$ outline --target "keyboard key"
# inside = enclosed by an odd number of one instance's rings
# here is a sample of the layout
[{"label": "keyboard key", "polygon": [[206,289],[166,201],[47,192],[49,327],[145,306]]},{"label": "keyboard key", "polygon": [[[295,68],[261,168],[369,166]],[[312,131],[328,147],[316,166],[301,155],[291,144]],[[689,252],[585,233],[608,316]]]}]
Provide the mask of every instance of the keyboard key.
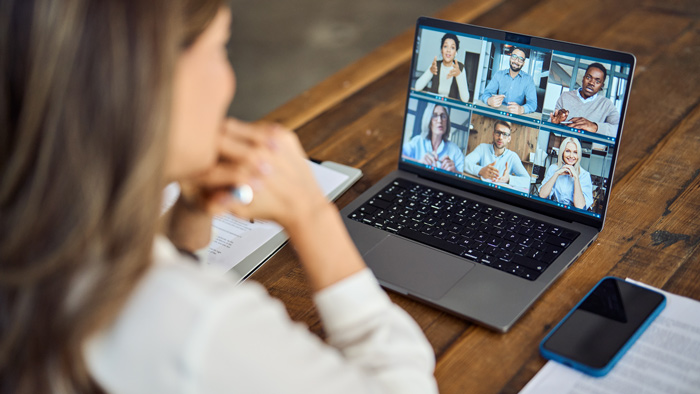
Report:
[{"label": "keyboard key", "polygon": [[481,263],[485,265],[493,266],[493,265],[497,260],[494,256],[488,255],[483,255],[480,260]]},{"label": "keyboard key", "polygon": [[478,230],[484,233],[491,233],[492,229],[493,231],[493,226],[483,223],[478,227]]},{"label": "keyboard key", "polygon": [[466,249],[462,254],[462,256],[467,258],[476,262],[480,262],[480,260],[483,255],[483,253],[474,249]]},{"label": "keyboard key", "polygon": [[513,251],[515,254],[528,256],[529,258],[528,254],[531,250],[531,248],[523,245],[517,245],[514,249]]},{"label": "keyboard key", "polygon": [[521,237],[516,234],[511,232],[507,232],[504,238],[505,240],[510,241],[516,243],[518,243]]},{"label": "keyboard key", "polygon": [[449,234],[449,232],[447,230],[443,229],[439,229],[432,235],[435,237],[441,239],[445,239]]},{"label": "keyboard key", "polygon": [[547,232],[550,234],[557,236],[558,236],[562,233],[562,229],[559,227],[555,226],[551,226]]},{"label": "keyboard key", "polygon": [[545,252],[540,255],[539,260],[543,263],[547,264],[548,265],[555,261],[559,256],[558,254],[555,254],[551,252]]},{"label": "keyboard key", "polygon": [[463,248],[457,245],[429,236],[420,233],[406,228],[402,228],[398,233],[398,235],[429,245],[456,255],[461,255]]},{"label": "keyboard key", "polygon": [[530,218],[526,218],[520,222],[521,225],[526,227],[531,228],[534,226],[535,222],[535,220]]},{"label": "keyboard key", "polygon": [[452,233],[448,233],[450,234],[445,238],[446,241],[451,243],[455,243],[459,242],[460,238],[460,236],[456,234]]},{"label": "keyboard key", "polygon": [[505,240],[504,239],[504,243],[500,246],[503,250],[514,251],[516,247],[521,246],[516,243],[511,241]]},{"label": "keyboard key", "polygon": [[384,193],[381,192],[375,196],[377,198],[385,201],[390,202],[394,201],[396,198],[395,194],[392,194]]},{"label": "keyboard key", "polygon": [[477,241],[481,242],[485,242],[489,239],[489,235],[487,233],[479,232],[475,235],[474,239]]},{"label": "keyboard key", "polygon": [[496,227],[495,226],[491,232],[491,235],[496,236],[494,237],[502,238],[506,235],[506,231],[503,229]]},{"label": "keyboard key", "polygon": [[422,233],[428,235],[432,235],[436,232],[435,231],[434,227],[427,225],[426,225],[420,230],[421,232]]},{"label": "keyboard key", "polygon": [[497,252],[498,252],[501,250],[496,247],[492,245],[489,245],[487,244],[483,251],[486,254],[493,255],[495,256]]},{"label": "keyboard key", "polygon": [[508,219],[509,222],[515,224],[519,224],[519,222],[523,219],[521,215],[516,214],[512,214]]},{"label": "keyboard key", "polygon": [[498,256],[499,259],[505,261],[510,262],[513,258],[515,255],[513,253],[505,251],[502,251]]},{"label": "keyboard key", "polygon": [[545,241],[547,243],[558,246],[564,248],[568,247],[570,245],[570,241],[564,238],[550,234]]},{"label": "keyboard key", "polygon": [[486,242],[490,245],[497,247],[499,247],[502,243],[503,242],[501,238],[491,236]]},{"label": "keyboard key", "polygon": [[567,239],[567,240],[572,241],[576,239],[578,237],[579,233],[575,231],[564,229],[563,230],[561,234],[561,237]]},{"label": "keyboard key", "polygon": [[377,208],[367,204],[362,206],[358,209],[358,210],[363,213],[368,214],[372,214],[377,211]]},{"label": "keyboard key", "polygon": [[448,227],[448,230],[451,232],[456,233],[460,233],[464,228],[464,226],[453,224],[452,226]]},{"label": "keyboard key", "polygon": [[477,235],[477,230],[467,227],[460,233],[466,237],[472,238],[476,233]]}]

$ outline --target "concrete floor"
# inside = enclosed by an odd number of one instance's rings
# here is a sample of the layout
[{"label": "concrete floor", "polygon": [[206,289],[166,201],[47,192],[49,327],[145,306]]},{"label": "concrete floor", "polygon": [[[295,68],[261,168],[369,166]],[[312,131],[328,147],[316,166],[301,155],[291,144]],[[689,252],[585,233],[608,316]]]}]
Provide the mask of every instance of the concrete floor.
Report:
[{"label": "concrete floor", "polygon": [[432,14],[450,4],[451,0],[260,0],[251,1],[232,0],[233,21],[229,55],[237,77],[237,91],[230,111],[231,115],[246,120],[256,120],[287,101],[406,30],[412,27],[419,16]]}]

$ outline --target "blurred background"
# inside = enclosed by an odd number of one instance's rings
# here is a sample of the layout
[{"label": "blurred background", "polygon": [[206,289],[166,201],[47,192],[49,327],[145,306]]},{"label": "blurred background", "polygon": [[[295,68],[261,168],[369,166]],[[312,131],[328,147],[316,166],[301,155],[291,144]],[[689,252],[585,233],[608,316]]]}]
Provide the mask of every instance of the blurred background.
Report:
[{"label": "blurred background", "polygon": [[413,26],[420,15],[432,15],[449,4],[450,0],[324,0],[258,0],[254,1],[230,0],[233,16],[229,55],[237,77],[236,95],[229,114],[244,120],[256,120],[346,66]]}]

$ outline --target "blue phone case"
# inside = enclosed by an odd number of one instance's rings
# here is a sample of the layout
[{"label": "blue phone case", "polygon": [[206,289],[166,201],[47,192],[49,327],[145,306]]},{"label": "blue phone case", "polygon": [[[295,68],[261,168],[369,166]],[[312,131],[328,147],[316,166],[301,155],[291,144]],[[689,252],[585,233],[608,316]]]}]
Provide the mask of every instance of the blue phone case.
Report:
[{"label": "blue phone case", "polygon": [[[662,302],[658,306],[641,325],[614,356],[607,365],[602,368],[593,368],[575,361],[544,348],[544,343],[549,339],[580,305],[604,280],[609,279],[625,282],[628,284],[639,287],[639,285],[625,281],[619,278],[609,276],[601,279],[567,314],[545,337],[540,343],[539,348],[540,352],[543,357],[560,363],[592,376],[599,377],[606,375],[622,357],[661,312],[664,308],[666,304],[666,297],[661,294],[663,298]],[[644,289],[660,294],[653,290],[646,288]]]}]

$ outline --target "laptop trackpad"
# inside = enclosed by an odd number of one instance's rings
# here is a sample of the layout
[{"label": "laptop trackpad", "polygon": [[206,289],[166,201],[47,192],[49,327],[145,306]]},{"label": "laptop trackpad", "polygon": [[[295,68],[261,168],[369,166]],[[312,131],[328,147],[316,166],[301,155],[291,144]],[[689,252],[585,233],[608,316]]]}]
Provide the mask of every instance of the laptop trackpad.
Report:
[{"label": "laptop trackpad", "polygon": [[442,297],[463,276],[475,265],[467,261],[394,236],[388,236],[364,256],[367,263],[378,279],[404,288],[413,294],[420,295],[436,300]]}]

